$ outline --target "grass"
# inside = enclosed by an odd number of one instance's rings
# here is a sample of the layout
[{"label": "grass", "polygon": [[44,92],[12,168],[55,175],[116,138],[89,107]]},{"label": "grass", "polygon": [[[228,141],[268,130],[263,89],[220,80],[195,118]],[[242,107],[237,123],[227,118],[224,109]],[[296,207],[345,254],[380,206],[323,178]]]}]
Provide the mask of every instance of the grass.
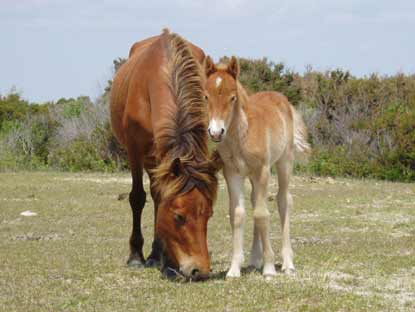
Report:
[{"label": "grass", "polygon": [[[244,273],[239,280],[224,280],[225,273],[230,263],[231,247],[231,235],[227,210],[227,195],[222,181],[214,215],[209,223],[209,245],[215,277],[206,282],[182,284],[168,281],[155,269],[130,269],[125,264],[128,254],[128,240],[131,227],[131,216],[128,200],[118,200],[118,195],[129,191],[130,179],[128,174],[81,174],[38,172],[34,173],[0,173],[0,311],[413,311],[415,307],[415,185],[367,180],[331,179],[295,177],[292,184],[295,208],[292,214],[292,236],[297,274],[291,277],[280,274],[271,281],[265,281],[259,272]],[[272,242],[277,255],[280,247],[279,221],[275,200],[270,196],[269,207],[272,212]],[[151,207],[145,207],[143,229],[145,237],[145,253],[149,252],[153,231]],[[246,259],[248,259],[252,233],[252,209],[248,209],[246,229]],[[38,216],[24,217],[19,214],[27,209],[36,212]],[[275,194],[276,186],[274,182],[270,189],[270,195]]]}]

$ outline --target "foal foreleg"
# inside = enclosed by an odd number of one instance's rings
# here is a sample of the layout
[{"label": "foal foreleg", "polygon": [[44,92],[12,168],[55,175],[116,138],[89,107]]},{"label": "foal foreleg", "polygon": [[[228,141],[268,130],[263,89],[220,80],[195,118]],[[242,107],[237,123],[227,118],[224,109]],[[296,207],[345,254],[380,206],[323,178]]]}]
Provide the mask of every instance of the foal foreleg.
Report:
[{"label": "foal foreleg", "polygon": [[244,178],[235,172],[231,172],[225,168],[224,174],[227,184],[229,195],[229,212],[232,231],[233,251],[232,261],[231,266],[227,274],[227,277],[240,277],[241,266],[244,260],[243,245],[243,229],[245,217],[244,196],[243,188],[244,186]]},{"label": "foal foreleg", "polygon": [[254,216],[255,227],[257,228],[260,237],[262,242],[263,250],[264,265],[263,270],[263,275],[268,276],[272,276],[276,275],[276,272],[274,262],[274,252],[273,252],[270,240],[270,214],[267,207],[266,203],[266,199],[268,183],[270,172],[269,167],[264,167],[260,172],[253,180],[253,195],[255,199]]}]

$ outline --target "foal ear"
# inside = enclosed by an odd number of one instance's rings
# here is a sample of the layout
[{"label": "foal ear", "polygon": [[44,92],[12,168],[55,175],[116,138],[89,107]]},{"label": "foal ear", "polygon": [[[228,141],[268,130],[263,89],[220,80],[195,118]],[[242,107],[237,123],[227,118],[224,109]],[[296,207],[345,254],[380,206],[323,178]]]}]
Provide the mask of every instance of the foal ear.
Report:
[{"label": "foal ear", "polygon": [[205,70],[206,77],[208,77],[217,71],[216,65],[214,63],[211,57],[209,56],[207,56],[204,61],[204,66],[203,66]]},{"label": "foal ear", "polygon": [[215,174],[223,168],[224,164],[222,160],[218,151],[217,150],[213,151],[213,152],[210,157],[210,165],[213,170]]},{"label": "foal ear", "polygon": [[240,68],[239,63],[236,57],[234,56],[232,56],[227,69],[228,73],[236,80],[238,79],[240,71]]},{"label": "foal ear", "polygon": [[180,158],[175,158],[172,163],[170,169],[170,171],[174,176],[179,177],[183,170],[183,167]]}]

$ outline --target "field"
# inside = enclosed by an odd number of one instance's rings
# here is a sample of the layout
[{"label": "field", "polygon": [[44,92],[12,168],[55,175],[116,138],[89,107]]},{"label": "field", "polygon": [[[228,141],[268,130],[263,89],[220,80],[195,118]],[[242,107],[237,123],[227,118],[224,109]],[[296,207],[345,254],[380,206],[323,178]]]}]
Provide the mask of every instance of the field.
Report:
[{"label": "field", "polygon": [[[168,281],[155,269],[138,270],[126,267],[131,220],[131,216],[128,200],[119,198],[119,194],[128,193],[130,188],[129,174],[78,174],[47,172],[32,173],[0,173],[0,311],[9,311],[415,311],[415,184],[392,183],[369,180],[293,177],[292,189],[295,208],[292,214],[292,235],[297,273],[293,277],[280,274],[270,281],[265,281],[259,272],[245,272],[238,280],[225,280],[224,276],[230,262],[231,246],[231,235],[227,210],[227,195],[222,181],[214,215],[209,223],[209,244],[214,274],[210,281],[198,283],[180,283]],[[279,221],[274,196],[277,187],[274,183],[270,188],[269,207],[273,214],[272,236],[274,250],[277,255],[280,245]],[[145,251],[148,255],[153,232],[151,199],[148,201],[144,214]],[[246,259],[248,259],[252,233],[252,209],[248,209],[246,229]],[[35,212],[36,216],[20,216],[26,209]],[[281,259],[277,256],[277,267]]]}]

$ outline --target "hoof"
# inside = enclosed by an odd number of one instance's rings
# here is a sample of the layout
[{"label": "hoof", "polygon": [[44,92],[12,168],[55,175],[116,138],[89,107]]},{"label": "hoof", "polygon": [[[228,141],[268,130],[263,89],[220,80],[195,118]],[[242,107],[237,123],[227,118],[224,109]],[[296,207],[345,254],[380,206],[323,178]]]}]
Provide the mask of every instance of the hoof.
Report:
[{"label": "hoof", "polygon": [[263,276],[267,278],[268,277],[272,277],[277,275],[277,273],[274,264],[267,264],[269,265],[265,265],[263,269]]},{"label": "hoof", "polygon": [[142,261],[138,259],[129,259],[127,262],[128,267],[140,268],[144,268],[144,265]]},{"label": "hoof", "polygon": [[296,274],[296,270],[293,268],[285,268],[287,269],[282,269],[283,274],[290,276],[294,276]]},{"label": "hoof", "polygon": [[152,258],[148,258],[145,263],[145,267],[150,268],[155,268],[160,267],[160,261],[157,260]]},{"label": "hoof", "polygon": [[241,274],[240,270],[235,270],[231,269],[227,272],[226,277],[226,279],[238,278],[242,275]]},{"label": "hoof", "polygon": [[248,265],[247,269],[246,267],[246,272],[249,273],[251,273],[257,271],[257,270],[256,266],[252,265]]},{"label": "hoof", "polygon": [[272,281],[275,277],[275,275],[264,275],[265,281]]}]

